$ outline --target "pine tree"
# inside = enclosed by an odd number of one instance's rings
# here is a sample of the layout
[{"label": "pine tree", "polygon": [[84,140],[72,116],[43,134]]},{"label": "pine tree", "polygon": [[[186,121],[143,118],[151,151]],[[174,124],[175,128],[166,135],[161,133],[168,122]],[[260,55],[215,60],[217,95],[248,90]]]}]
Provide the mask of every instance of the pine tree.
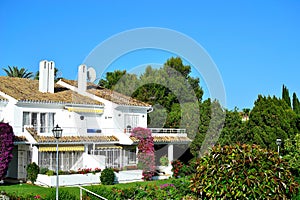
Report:
[{"label": "pine tree", "polygon": [[291,100],[289,95],[289,91],[285,85],[283,85],[282,92],[282,99],[286,102],[289,107],[291,107]]},{"label": "pine tree", "polygon": [[295,92],[293,94],[293,100],[292,98],[293,104],[293,109],[296,114],[300,114],[300,103],[298,98]]}]

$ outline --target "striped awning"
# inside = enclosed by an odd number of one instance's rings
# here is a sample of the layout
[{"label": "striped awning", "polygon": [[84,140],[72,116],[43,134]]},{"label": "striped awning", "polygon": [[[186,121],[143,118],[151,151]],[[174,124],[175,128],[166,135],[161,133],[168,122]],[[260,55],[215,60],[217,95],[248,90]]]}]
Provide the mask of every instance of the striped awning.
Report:
[{"label": "striped awning", "polygon": [[71,107],[67,107],[67,110],[71,112],[87,113],[94,113],[101,114],[103,113],[103,109],[95,108],[85,108]]},{"label": "striped awning", "polygon": [[[58,150],[62,152],[65,151],[84,151],[84,146],[59,146]],[[42,152],[51,152],[56,151],[56,146],[42,146],[44,147],[39,147],[39,151]]]}]

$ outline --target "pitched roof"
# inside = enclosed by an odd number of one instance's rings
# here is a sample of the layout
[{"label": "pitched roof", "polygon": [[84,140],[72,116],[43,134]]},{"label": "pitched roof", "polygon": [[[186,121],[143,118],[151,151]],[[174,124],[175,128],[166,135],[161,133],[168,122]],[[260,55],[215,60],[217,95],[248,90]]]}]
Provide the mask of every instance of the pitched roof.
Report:
[{"label": "pitched roof", "polygon": [[[88,92],[95,95],[99,97],[113,102],[117,104],[123,105],[138,106],[150,107],[151,105],[147,103],[143,102],[128,96],[122,94],[112,90],[108,89],[105,88],[92,83],[87,83],[87,92]],[[62,81],[72,86],[77,87],[77,81],[71,80],[62,79]]]},{"label": "pitched roof", "polygon": [[[104,143],[111,142],[115,143],[119,142],[118,138],[114,136],[64,136],[59,139],[60,144],[61,143],[66,143],[66,144],[70,143],[74,144],[75,143],[79,144],[86,143]],[[48,143],[56,143],[56,139],[54,137],[50,136],[39,136],[34,128],[26,128],[26,129],[33,137],[39,144]]]},{"label": "pitched roof", "polygon": [[88,97],[83,96],[57,84],[55,84],[54,93],[43,93],[39,91],[39,81],[30,79],[1,76],[0,77],[0,91],[10,96],[19,101],[24,102],[30,102],[53,103],[62,103],[83,104],[102,105],[103,103],[94,100]]}]

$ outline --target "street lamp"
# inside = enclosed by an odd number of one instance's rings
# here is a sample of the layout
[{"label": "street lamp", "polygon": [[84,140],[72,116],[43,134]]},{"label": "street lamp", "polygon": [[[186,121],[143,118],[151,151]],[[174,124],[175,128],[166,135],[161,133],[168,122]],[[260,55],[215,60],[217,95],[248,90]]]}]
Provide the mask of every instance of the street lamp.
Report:
[{"label": "street lamp", "polygon": [[62,133],[63,129],[60,129],[62,128],[58,126],[58,123],[52,130],[53,135],[56,139],[56,166],[57,164],[56,169],[56,200],[58,200],[58,195],[59,197],[58,193],[59,183],[59,176],[58,174],[59,164],[58,147],[58,142],[61,137],[62,137]]},{"label": "street lamp", "polygon": [[278,155],[279,153],[279,149],[281,145],[282,141],[281,139],[277,139],[276,142],[276,143],[278,147]]}]

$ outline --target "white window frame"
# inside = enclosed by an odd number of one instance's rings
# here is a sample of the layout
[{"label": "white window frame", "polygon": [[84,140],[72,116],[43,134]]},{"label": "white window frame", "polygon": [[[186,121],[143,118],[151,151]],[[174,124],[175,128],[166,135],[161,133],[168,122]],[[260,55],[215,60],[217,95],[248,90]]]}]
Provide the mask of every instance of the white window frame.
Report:
[{"label": "white window frame", "polygon": [[[53,112],[35,112],[25,111],[23,112],[22,123],[22,130],[24,133],[24,126],[33,126],[33,128],[40,133],[47,133],[51,132],[52,128],[54,127],[54,123],[55,113]],[[27,121],[24,117],[26,112],[27,113],[29,114]],[[45,117],[43,121],[42,122],[42,118],[43,114]],[[37,120],[33,121],[35,117],[32,116],[36,115],[36,119]],[[52,122],[49,121],[53,120],[52,121]]]}]

